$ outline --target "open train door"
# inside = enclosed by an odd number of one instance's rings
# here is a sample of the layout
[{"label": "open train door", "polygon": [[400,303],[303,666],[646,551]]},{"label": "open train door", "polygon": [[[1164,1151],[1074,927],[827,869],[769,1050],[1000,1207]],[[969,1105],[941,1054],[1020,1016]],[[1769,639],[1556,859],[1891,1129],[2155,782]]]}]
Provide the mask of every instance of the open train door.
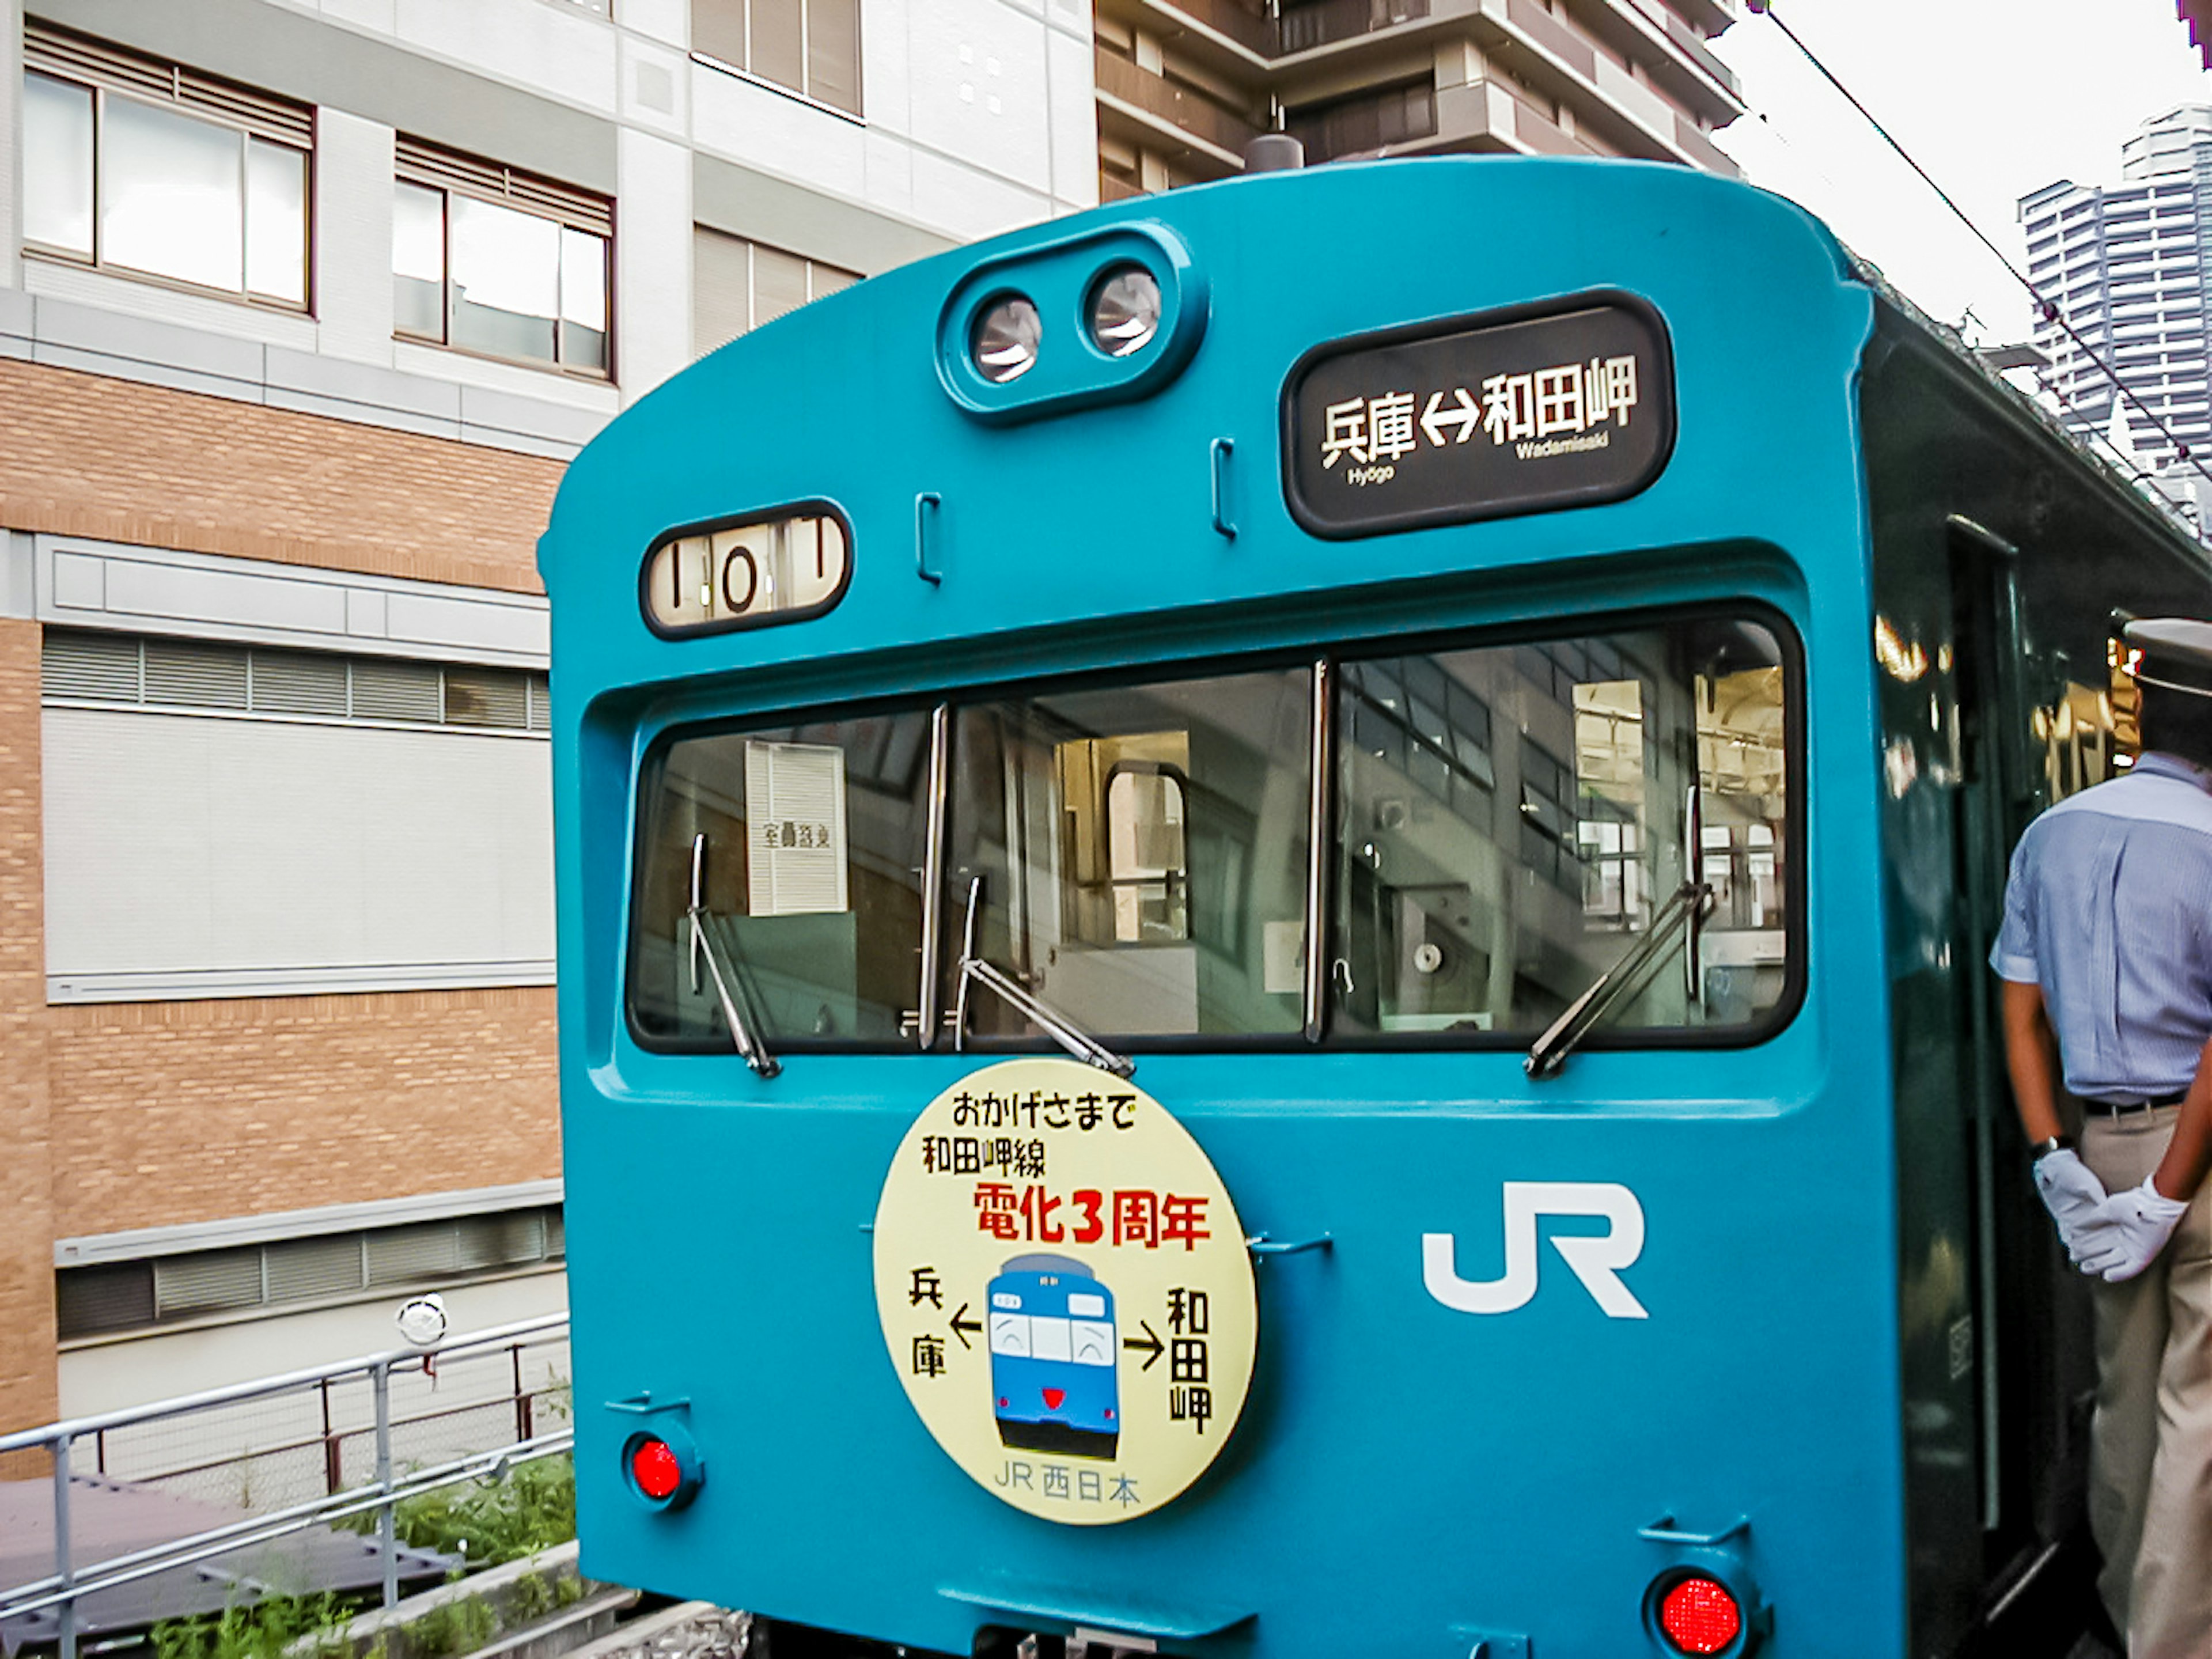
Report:
[{"label": "open train door", "polygon": [[2057,1632],[2079,1630],[2091,1592],[2086,1511],[2086,1462],[2094,1366],[2087,1287],[2066,1261],[2034,1186],[2006,1073],[1998,977],[1985,967],[2001,921],[2010,851],[2054,792],[2049,769],[2039,763],[2018,581],[2019,550],[1977,523],[1955,514],[1948,520],[1954,653],[1947,714],[1957,770],[1955,949],[1969,970],[1954,978],[1962,998],[1960,1093],[1972,1178],[1974,1257],[1971,1271],[1985,1583],[1991,1586],[1974,1649],[1991,1654],[2036,1652]]}]

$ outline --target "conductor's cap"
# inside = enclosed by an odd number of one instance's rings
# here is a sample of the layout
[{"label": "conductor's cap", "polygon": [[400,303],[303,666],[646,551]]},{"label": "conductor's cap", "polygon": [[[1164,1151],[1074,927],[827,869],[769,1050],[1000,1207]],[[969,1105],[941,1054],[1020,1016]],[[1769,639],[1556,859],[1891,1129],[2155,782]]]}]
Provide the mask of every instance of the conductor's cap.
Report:
[{"label": "conductor's cap", "polygon": [[2129,622],[2123,629],[2124,642],[2143,653],[2135,676],[2141,684],[2212,698],[2212,622],[2183,618],[2147,618]]}]

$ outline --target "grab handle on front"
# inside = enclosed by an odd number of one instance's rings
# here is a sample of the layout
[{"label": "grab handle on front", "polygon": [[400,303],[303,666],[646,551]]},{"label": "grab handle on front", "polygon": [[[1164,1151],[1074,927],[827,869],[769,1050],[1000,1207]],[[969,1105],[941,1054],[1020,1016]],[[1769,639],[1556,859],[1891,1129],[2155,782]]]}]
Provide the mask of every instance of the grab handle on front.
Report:
[{"label": "grab handle on front", "polygon": [[1210,447],[1210,464],[1212,490],[1212,521],[1214,531],[1225,539],[1234,540],[1237,533],[1236,526],[1227,518],[1229,467],[1234,447],[1233,441],[1224,436],[1212,439]]},{"label": "grab handle on front", "polygon": [[943,573],[931,568],[929,526],[935,512],[942,507],[942,495],[933,490],[917,493],[915,502],[915,544],[916,575],[933,586],[942,585]]}]

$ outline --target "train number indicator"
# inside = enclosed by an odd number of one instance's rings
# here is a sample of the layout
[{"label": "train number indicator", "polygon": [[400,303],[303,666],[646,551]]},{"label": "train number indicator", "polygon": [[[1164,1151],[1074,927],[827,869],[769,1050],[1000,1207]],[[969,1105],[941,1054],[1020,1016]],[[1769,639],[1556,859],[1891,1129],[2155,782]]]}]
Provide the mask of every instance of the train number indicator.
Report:
[{"label": "train number indicator", "polygon": [[924,1109],[903,1139],[883,1188],[872,1232],[878,1316],[892,1368],[924,1425],[951,1459],[988,1492],[1036,1516],[1078,1526],[1118,1522],[1169,1504],[1202,1474],[1234,1430],[1252,1376],[1257,1302],[1243,1227],[1221,1179],[1189,1133],[1148,1094],[1094,1068],[1058,1058],[1022,1058],[988,1066],[961,1080]]},{"label": "train number indicator", "polygon": [[641,599],[647,623],[664,637],[807,619],[828,610],[842,597],[851,574],[851,539],[843,520],[820,503],[809,509],[787,510],[775,515],[683,527],[658,538],[647,556],[641,580]]},{"label": "train number indicator", "polygon": [[1672,357],[1666,331],[1656,311],[1628,295],[1584,296],[1541,312],[1525,307],[1335,341],[1308,353],[1291,370],[1282,397],[1285,489],[1293,517],[1315,535],[1345,538],[1611,501],[1638,492],[1656,477],[1670,456],[1675,431]]}]

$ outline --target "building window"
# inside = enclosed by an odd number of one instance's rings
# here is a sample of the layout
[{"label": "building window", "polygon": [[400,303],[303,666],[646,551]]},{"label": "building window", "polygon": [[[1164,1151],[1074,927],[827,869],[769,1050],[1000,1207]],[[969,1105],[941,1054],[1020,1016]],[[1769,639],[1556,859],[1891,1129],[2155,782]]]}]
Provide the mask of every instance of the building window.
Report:
[{"label": "building window", "polygon": [[856,116],[860,113],[860,32],[859,0],[693,0],[691,40],[696,55],[798,92],[812,100]]},{"label": "building window", "polygon": [[308,171],[313,117],[308,107],[29,21],[24,35],[24,234],[27,250],[98,267],[161,278],[237,298],[305,310],[308,295]]},{"label": "building window", "polygon": [[861,279],[859,274],[698,225],[694,238],[694,354],[701,356],[811,301],[840,290]]},{"label": "building window", "polygon": [[549,365],[600,378],[611,373],[610,275],[612,232],[611,204],[602,197],[497,164],[440,150],[404,136],[398,141],[393,243],[396,334],[492,356]]}]

